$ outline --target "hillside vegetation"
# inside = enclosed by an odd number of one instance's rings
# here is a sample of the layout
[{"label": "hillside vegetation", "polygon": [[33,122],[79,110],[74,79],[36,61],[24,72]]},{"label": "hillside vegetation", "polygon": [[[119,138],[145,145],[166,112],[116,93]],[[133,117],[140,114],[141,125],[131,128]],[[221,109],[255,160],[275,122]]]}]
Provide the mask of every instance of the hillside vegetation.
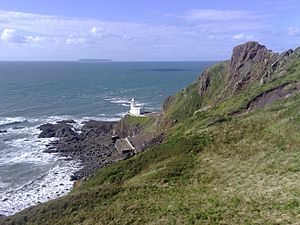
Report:
[{"label": "hillside vegetation", "polygon": [[199,79],[182,91],[171,97],[164,104],[159,128],[165,132],[165,138],[163,142],[133,157],[99,171],[66,196],[22,211],[10,217],[0,220],[0,224],[82,224],[86,225],[99,224],[248,224],[298,224],[300,220],[300,89],[300,49],[277,54],[270,51],[256,42],[250,42],[234,48],[231,60],[215,65],[204,72]]}]

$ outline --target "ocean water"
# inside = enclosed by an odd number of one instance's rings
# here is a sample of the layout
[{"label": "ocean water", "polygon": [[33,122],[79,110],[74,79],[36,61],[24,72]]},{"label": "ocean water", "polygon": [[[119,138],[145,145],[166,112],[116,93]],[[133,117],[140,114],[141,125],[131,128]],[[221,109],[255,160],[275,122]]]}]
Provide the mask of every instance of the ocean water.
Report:
[{"label": "ocean water", "polygon": [[75,119],[78,127],[82,121],[90,119],[107,120],[118,120],[127,113],[130,99],[134,97],[137,103],[142,106],[148,111],[159,111],[165,98],[180,90],[196,79],[203,70],[215,62],[111,62],[105,63],[71,62],[0,62],[0,130],[6,130],[8,133],[0,133],[0,214],[9,215],[28,207],[66,194],[71,189],[73,184],[70,180],[70,175],[81,167],[78,162],[64,160],[57,154],[42,153],[46,145],[54,139],[37,139],[39,132],[36,127],[47,122],[53,122],[64,119]]}]

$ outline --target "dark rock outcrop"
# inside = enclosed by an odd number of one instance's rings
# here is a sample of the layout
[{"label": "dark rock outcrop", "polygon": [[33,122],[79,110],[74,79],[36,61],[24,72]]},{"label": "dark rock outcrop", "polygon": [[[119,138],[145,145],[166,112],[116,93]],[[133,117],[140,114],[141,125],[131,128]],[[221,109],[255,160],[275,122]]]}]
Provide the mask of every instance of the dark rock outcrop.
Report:
[{"label": "dark rock outcrop", "polygon": [[7,133],[7,130],[0,130],[0,133]]},{"label": "dark rock outcrop", "polygon": [[94,134],[99,135],[113,135],[115,131],[115,127],[117,124],[117,122],[112,122],[100,121],[90,120],[82,123],[85,125],[82,127],[82,131],[87,135],[88,135],[89,131],[93,131]]},{"label": "dark rock outcrop", "polygon": [[292,83],[288,83],[275,88],[267,91],[257,96],[252,100],[248,103],[244,111],[248,111],[259,108],[263,107],[274,102],[275,101],[288,97],[297,93],[300,91],[300,84],[299,82],[297,82]]},{"label": "dark rock outcrop", "polygon": [[[248,42],[233,48],[231,59],[224,69],[222,77],[222,80],[224,80],[224,89],[222,90],[223,94],[220,98],[225,98],[232,94],[244,89],[248,87],[251,82],[255,81],[259,81],[260,85],[284,74],[287,68],[283,66],[285,61],[290,59],[294,57],[300,57],[300,50],[291,50],[291,49],[280,54],[273,52],[257,42]],[[210,72],[209,68],[203,72],[198,82],[198,96],[204,96],[208,92],[211,85],[211,79],[215,74]]]},{"label": "dark rock outcrop", "polygon": [[[193,115],[200,115],[218,106],[227,105],[226,100],[232,99],[232,112],[228,112],[230,115],[245,109],[245,107],[249,102],[253,101],[253,106],[249,107],[246,111],[258,107],[262,107],[273,102],[297,93],[298,89],[292,91],[278,90],[268,93],[269,89],[276,88],[276,84],[280,85],[292,81],[292,79],[284,80],[287,75],[294,74],[295,80],[300,56],[300,48],[293,50],[288,50],[280,54],[273,52],[257,42],[252,41],[240,45],[233,48],[231,59],[227,61],[220,62],[205,70],[195,82],[185,89],[170,97],[164,102],[161,115],[160,127],[164,128],[168,128],[175,125],[174,121],[181,121]],[[223,110],[229,110],[230,106]]]},{"label": "dark rock outcrop", "polygon": [[38,137],[41,138],[49,138],[53,137],[62,138],[73,138],[77,136],[77,134],[75,131],[75,130],[72,125],[69,124],[62,121],[59,122],[55,124],[52,124],[48,123],[40,126],[36,129],[42,130]]},{"label": "dark rock outcrop", "polygon": [[121,154],[116,150],[115,145],[116,140],[122,135],[125,137],[134,136],[134,140],[137,145],[136,149],[140,152],[146,147],[151,146],[162,141],[162,136],[157,137],[152,133],[148,135],[141,135],[139,134],[141,127],[133,125],[133,126],[128,125],[121,127],[122,121],[118,122],[114,122],[90,120],[82,123],[84,125],[77,130],[72,126],[73,121],[60,121],[54,124],[48,123],[37,127],[42,131],[38,137],[41,138],[57,137],[58,139],[47,146],[47,150],[44,152],[51,153],[59,153],[67,159],[72,159],[81,162],[83,168],[71,176],[71,180],[77,180],[89,176],[97,170],[101,168],[132,156],[134,154]]},{"label": "dark rock outcrop", "polygon": [[[257,42],[247,42],[247,43],[237,46],[233,50],[230,64],[228,80],[229,88],[231,88],[233,92],[245,88],[250,82],[254,80],[258,80],[268,71],[270,67],[274,66],[280,55],[269,50],[263,45],[261,45]],[[274,71],[276,68],[273,68]]]},{"label": "dark rock outcrop", "polygon": [[200,80],[199,81],[199,85],[198,94],[199,96],[203,96],[207,89],[209,88],[210,84],[210,75],[208,71],[206,71],[208,70],[204,71],[202,75]]},{"label": "dark rock outcrop", "polygon": [[54,124],[48,123],[37,127],[42,131],[38,137],[43,138],[56,137],[60,139],[53,141],[44,152],[51,153],[59,153],[67,159],[72,159],[81,163],[82,167],[79,171],[71,176],[71,180],[77,180],[88,176],[100,168],[109,165],[118,161],[123,158],[117,152],[114,147],[115,140],[113,135],[116,123],[117,122],[108,122],[91,120],[83,122],[83,126],[77,131],[73,126],[73,120],[66,121],[59,121]]}]

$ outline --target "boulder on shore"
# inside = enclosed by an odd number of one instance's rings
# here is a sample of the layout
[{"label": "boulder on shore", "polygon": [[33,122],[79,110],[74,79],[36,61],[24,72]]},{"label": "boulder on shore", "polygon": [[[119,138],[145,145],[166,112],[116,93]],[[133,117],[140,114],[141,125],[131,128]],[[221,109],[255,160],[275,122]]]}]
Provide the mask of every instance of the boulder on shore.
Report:
[{"label": "boulder on shore", "polygon": [[40,138],[49,138],[53,137],[62,138],[73,138],[77,136],[77,134],[74,129],[73,126],[67,123],[63,122],[58,122],[60,123],[54,124],[48,123],[40,126],[36,129],[42,130],[42,132],[37,136]]}]

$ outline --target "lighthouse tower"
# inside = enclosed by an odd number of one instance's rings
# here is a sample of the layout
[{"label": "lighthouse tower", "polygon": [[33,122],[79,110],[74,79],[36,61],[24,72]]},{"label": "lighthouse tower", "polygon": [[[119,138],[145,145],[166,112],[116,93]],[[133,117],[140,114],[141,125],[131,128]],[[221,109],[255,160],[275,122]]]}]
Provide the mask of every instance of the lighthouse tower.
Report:
[{"label": "lighthouse tower", "polygon": [[138,107],[136,106],[134,98],[133,97],[130,103],[130,107],[129,114],[135,116],[140,116],[141,114],[141,107]]}]

